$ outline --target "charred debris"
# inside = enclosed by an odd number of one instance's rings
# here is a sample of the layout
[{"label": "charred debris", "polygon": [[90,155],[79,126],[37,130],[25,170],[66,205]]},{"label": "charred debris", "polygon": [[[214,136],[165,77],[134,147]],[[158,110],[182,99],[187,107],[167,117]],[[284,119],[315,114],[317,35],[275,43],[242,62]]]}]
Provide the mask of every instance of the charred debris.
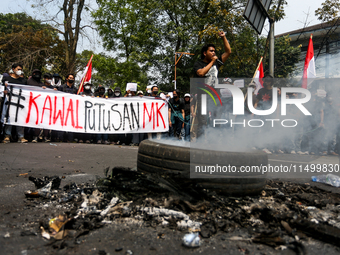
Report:
[{"label": "charred debris", "polygon": [[[299,254],[305,254],[304,242],[314,239],[340,247],[340,198],[339,194],[329,192],[307,184],[298,184],[281,181],[268,181],[262,193],[256,196],[232,197],[224,195],[208,190],[200,189],[187,182],[183,182],[170,176],[160,175],[140,172],[135,169],[120,167],[104,169],[106,178],[100,178],[94,183],[69,183],[60,188],[61,178],[57,176],[40,178],[29,177],[30,181],[34,182],[36,190],[26,192],[26,203],[38,207],[49,207],[56,212],[55,217],[50,219],[41,219],[39,229],[42,237],[49,240],[50,244],[59,247],[65,239],[70,239],[76,243],[79,237],[88,233],[93,230],[123,219],[129,219],[130,224],[143,225],[150,228],[160,226],[185,233],[195,233],[196,244],[204,244],[203,240],[211,237],[220,232],[227,233],[226,239],[254,243],[260,243],[278,249],[292,249]],[[243,235],[237,235],[239,229],[245,230]]]}]

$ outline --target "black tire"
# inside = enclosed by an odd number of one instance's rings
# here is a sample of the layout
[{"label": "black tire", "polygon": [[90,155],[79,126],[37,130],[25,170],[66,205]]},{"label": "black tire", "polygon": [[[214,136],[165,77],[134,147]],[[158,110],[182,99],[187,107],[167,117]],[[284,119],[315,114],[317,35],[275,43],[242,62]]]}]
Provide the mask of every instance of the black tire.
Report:
[{"label": "black tire", "polygon": [[[240,152],[231,152],[221,151],[203,150],[194,148],[175,146],[161,143],[151,140],[144,140],[139,147],[137,164],[138,170],[147,172],[173,175],[178,178],[196,183],[198,187],[217,191],[218,192],[231,195],[249,195],[258,194],[263,188],[265,184],[265,176],[261,172],[243,173],[238,172],[241,166],[263,166],[268,164],[268,158],[266,154],[260,151]],[[215,174],[213,176],[207,173],[206,175],[199,174],[199,178],[193,178],[194,174],[190,176],[190,167],[196,164],[203,167],[211,165],[210,161],[220,165],[230,164],[231,166],[235,166],[236,172],[226,175],[225,173]]]}]

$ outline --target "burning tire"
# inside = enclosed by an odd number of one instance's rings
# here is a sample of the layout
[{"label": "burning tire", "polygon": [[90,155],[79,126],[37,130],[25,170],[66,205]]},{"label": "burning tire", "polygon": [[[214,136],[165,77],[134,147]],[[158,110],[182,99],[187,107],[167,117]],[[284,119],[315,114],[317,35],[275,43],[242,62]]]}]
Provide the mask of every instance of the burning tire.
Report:
[{"label": "burning tire", "polygon": [[[222,193],[230,195],[250,195],[260,193],[265,184],[265,176],[260,172],[249,172],[247,173],[239,171],[241,167],[262,166],[267,165],[268,161],[267,155],[261,151],[241,152],[234,152],[207,150],[171,145],[151,140],[145,140],[140,144],[138,154],[137,166],[139,171],[142,171],[154,173],[169,174],[174,176],[174,178],[178,178],[185,182],[194,182],[197,187],[213,190]],[[219,165],[228,165],[233,166],[234,172],[227,175],[223,173],[214,175],[212,179],[210,174],[206,173],[197,178],[190,177],[190,168],[194,165],[198,165],[203,168],[209,166],[213,162]]]}]

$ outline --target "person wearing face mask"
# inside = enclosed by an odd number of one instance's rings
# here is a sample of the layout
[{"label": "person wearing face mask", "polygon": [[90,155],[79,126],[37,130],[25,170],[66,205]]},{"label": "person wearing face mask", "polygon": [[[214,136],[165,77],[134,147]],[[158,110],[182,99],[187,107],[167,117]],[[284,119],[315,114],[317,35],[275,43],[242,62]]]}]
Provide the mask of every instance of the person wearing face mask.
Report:
[{"label": "person wearing face mask", "polygon": [[99,87],[98,94],[98,96],[96,97],[105,98],[105,88],[103,87]]},{"label": "person wearing face mask", "polygon": [[[133,133],[132,136],[132,141],[131,146],[139,146],[140,142],[142,142],[145,138],[146,140],[146,137],[147,133]],[[137,91],[136,97],[142,98],[143,96],[143,91]]]},{"label": "person wearing face mask", "polygon": [[77,94],[77,89],[74,84],[75,82],[75,78],[74,74],[68,74],[66,77],[66,84],[64,84],[58,88],[58,90],[63,92],[73,94]]},{"label": "person wearing face mask", "polygon": [[80,93],[80,95],[87,96],[93,96],[92,89],[91,91],[92,85],[91,83],[85,83],[84,86],[84,88],[83,92]]},{"label": "person wearing face mask", "polygon": [[50,73],[46,73],[46,75],[45,73],[43,77],[44,81],[44,84],[42,86],[43,89],[47,89],[45,88],[57,90],[57,88],[55,88],[52,84],[52,78],[53,78],[51,74]]},{"label": "person wearing face mask", "polygon": [[56,87],[60,87],[61,85],[62,80],[59,74],[55,73],[53,75],[52,81],[52,85]]},{"label": "person wearing face mask", "polygon": [[[112,134],[111,136],[110,134],[110,139],[112,142],[112,144],[117,145],[123,143],[124,140],[125,142],[125,134]],[[119,87],[115,87],[114,91],[113,92],[113,98],[118,98],[122,97],[121,90],[121,88]]]},{"label": "person wearing face mask", "polygon": [[[106,133],[102,134],[97,134],[96,136],[97,144],[102,144],[102,143],[107,145],[111,144],[110,143],[108,139],[108,134]],[[101,86],[98,91],[98,96],[96,97],[105,98],[105,88]]]},{"label": "person wearing face mask", "polygon": [[114,96],[113,94],[114,99],[116,97],[121,97],[122,96],[120,87],[116,87],[114,90]]},{"label": "person wearing face mask", "polygon": [[[23,65],[18,63],[14,63],[16,64],[13,64],[10,73],[9,71],[9,76],[3,77],[2,81],[5,88],[4,92],[5,96],[8,94],[8,89],[7,87],[9,83],[27,85],[27,81],[25,78],[21,77],[23,73]],[[16,126],[16,131],[18,139],[18,142],[25,143],[29,142],[24,138],[24,127]],[[4,131],[5,136],[3,142],[5,143],[9,143],[10,141],[12,130],[12,125],[6,125]],[[6,118],[10,118],[12,116],[5,116]]]},{"label": "person wearing face mask", "polygon": [[[158,85],[157,87],[156,85],[151,87],[151,95],[149,96],[154,97],[159,97],[158,92],[159,94],[159,90]],[[152,139],[157,138],[155,139],[160,140],[162,136],[162,133],[158,132],[160,133],[148,133],[147,136],[148,134],[148,139]]]},{"label": "person wearing face mask", "polygon": [[44,84],[41,81],[42,75],[41,71],[38,69],[34,69],[30,78],[28,79],[27,84],[28,85],[34,86],[38,86],[40,87]]},{"label": "person wearing face mask", "polygon": [[109,98],[113,98],[114,97],[114,93],[112,89],[110,87],[107,91],[107,97]]},{"label": "person wearing face mask", "polygon": [[135,93],[137,92],[128,90],[127,92],[126,90],[126,95],[125,93],[124,97],[132,97],[136,95]]},{"label": "person wearing face mask", "polygon": [[[68,74],[66,77],[66,84],[61,85],[58,89],[60,91],[71,94],[77,94],[78,91],[74,84],[75,82],[75,75],[73,74]],[[66,136],[66,142],[73,142],[74,138],[74,133],[70,132],[58,131],[57,130],[58,136],[57,140],[62,141],[64,141],[64,137]]]},{"label": "person wearing face mask", "polygon": [[[78,138],[78,143],[83,143],[85,140],[85,143],[90,144],[92,139],[92,135],[88,133],[79,133],[77,134]],[[85,83],[83,92],[79,93],[84,97],[86,96],[90,97],[94,97],[92,90],[93,85],[90,83]]]},{"label": "person wearing face mask", "polygon": [[154,97],[158,97],[158,91],[159,93],[158,86],[153,86],[151,89],[151,96]]}]

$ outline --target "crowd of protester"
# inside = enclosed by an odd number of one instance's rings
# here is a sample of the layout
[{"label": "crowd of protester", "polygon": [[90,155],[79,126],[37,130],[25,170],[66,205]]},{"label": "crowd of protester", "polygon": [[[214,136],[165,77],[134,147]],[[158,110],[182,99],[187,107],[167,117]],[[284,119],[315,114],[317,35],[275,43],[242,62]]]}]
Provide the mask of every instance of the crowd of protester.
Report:
[{"label": "crowd of protester", "polygon": [[[2,142],[6,143],[17,141],[22,143],[33,142],[70,142],[108,144],[137,145],[145,139],[173,139],[185,141],[190,141],[200,136],[198,131],[194,128],[197,123],[193,122],[196,116],[195,99],[191,94],[187,93],[182,94],[178,89],[168,93],[160,92],[158,87],[154,86],[148,91],[132,91],[128,90],[123,94],[120,87],[106,89],[101,84],[95,89],[92,84],[86,82],[80,96],[108,98],[129,97],[141,97],[146,96],[160,98],[168,102],[169,124],[169,131],[162,133],[90,134],[86,133],[77,133],[6,125],[4,116],[1,115],[2,125],[0,125]],[[230,142],[238,143],[246,136],[248,147],[262,150],[267,153],[315,154],[322,155],[338,155],[339,135],[339,110],[336,106],[330,94],[320,98],[314,90],[311,100],[305,105],[311,112],[312,116],[306,116],[294,108],[288,108],[287,118],[295,119],[300,124],[291,130],[278,125],[274,128],[269,126],[257,129],[244,128],[239,125],[235,125],[231,128],[226,125],[214,126],[214,130],[208,132],[219,133]],[[78,89],[75,83],[75,74],[68,74],[63,82],[62,77],[57,74],[42,73],[39,69],[34,69],[27,80],[24,76],[22,64],[14,64],[9,72],[3,74],[2,83],[5,87],[9,83],[38,86],[44,89],[50,89],[77,95]],[[213,119],[220,118],[240,123],[242,118],[250,119],[255,118],[245,103],[245,117],[232,115],[233,108],[232,97],[224,97],[221,93],[221,99],[224,107],[212,108],[207,107],[212,111],[206,116],[207,121],[203,128],[207,129],[213,126]],[[274,80],[270,77],[266,77],[263,86],[255,95],[256,84],[252,83],[247,86],[253,88],[253,95],[246,94],[245,102],[247,101],[247,97],[251,96],[254,108],[262,110],[270,109],[272,103]],[[272,116],[263,116],[262,119],[281,119],[277,110]],[[230,84],[234,82],[229,78],[224,78],[222,83]],[[297,93],[291,93],[286,96],[293,99],[298,97]],[[1,110],[3,107],[3,100],[7,92],[5,88],[4,96],[1,100]],[[278,105],[281,98],[280,90],[278,86]]]},{"label": "crowd of protester", "polygon": [[[79,96],[84,96],[106,98],[133,97],[141,97],[145,96],[162,98],[172,104],[170,115],[174,118],[172,126],[170,123],[170,132],[162,133],[137,133],[115,134],[100,133],[96,134],[82,133],[77,133],[61,131],[25,127],[10,125],[6,125],[6,119],[3,113],[3,105],[5,96],[8,92],[7,87],[7,83],[37,86],[46,89],[50,89],[76,95],[78,92],[78,88],[75,84],[75,74],[68,74],[63,82],[62,77],[58,74],[43,73],[39,70],[35,68],[26,80],[22,64],[13,64],[9,72],[2,75],[2,79],[1,86],[4,86],[4,95],[0,100],[1,112],[0,110],[1,120],[0,131],[2,143],[9,143],[15,141],[23,143],[32,142],[32,143],[43,142],[71,142],[86,143],[131,145],[136,146],[145,139],[172,137],[176,136],[178,139],[182,139],[181,135],[183,135],[183,139],[189,140],[189,131],[184,133],[184,120],[174,116],[178,112],[184,111],[184,99],[180,98],[179,91],[174,91],[174,98],[170,100],[170,96],[159,92],[158,86],[153,86],[150,91],[132,91],[128,90],[123,95],[120,87],[115,87],[113,91],[111,88],[106,89],[104,86],[100,85],[96,88],[90,83],[85,83],[83,87],[83,91],[79,93]],[[181,115],[181,117],[186,119],[186,127],[189,127],[190,115],[188,111],[190,107],[190,101],[186,101],[186,115]],[[180,127],[176,129],[175,135],[171,134],[175,127]],[[186,97],[190,98],[190,94],[186,94]]]}]

